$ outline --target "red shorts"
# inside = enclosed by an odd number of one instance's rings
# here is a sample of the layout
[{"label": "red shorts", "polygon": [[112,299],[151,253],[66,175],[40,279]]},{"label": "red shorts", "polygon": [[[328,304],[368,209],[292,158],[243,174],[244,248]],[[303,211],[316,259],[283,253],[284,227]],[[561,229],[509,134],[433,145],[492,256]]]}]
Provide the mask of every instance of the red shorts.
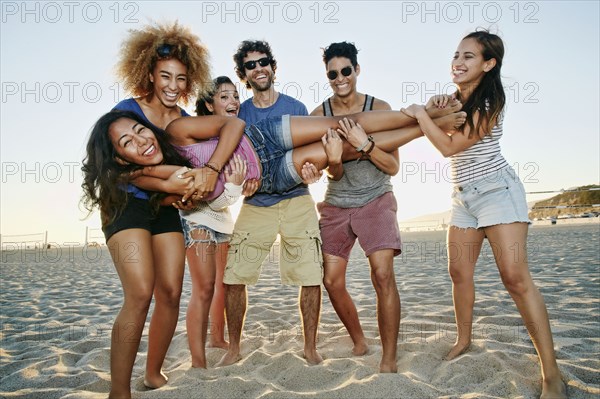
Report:
[{"label": "red shorts", "polygon": [[396,200],[392,192],[388,192],[361,207],[353,208],[341,208],[322,202],[317,204],[317,208],[320,214],[319,224],[321,233],[323,253],[340,257],[348,260],[353,246],[357,238],[367,257],[378,250],[387,249],[394,249],[394,256],[401,254],[401,242],[396,213],[397,209]]}]

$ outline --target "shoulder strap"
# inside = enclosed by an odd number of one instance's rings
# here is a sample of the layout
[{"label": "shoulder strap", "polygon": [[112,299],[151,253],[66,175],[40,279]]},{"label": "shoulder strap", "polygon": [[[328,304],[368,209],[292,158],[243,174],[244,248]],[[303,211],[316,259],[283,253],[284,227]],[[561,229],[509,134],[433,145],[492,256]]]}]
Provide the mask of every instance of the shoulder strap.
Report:
[{"label": "shoulder strap", "polygon": [[329,98],[321,104],[323,104],[323,112],[324,116],[334,116],[333,113],[330,101],[330,98]]},{"label": "shoulder strap", "polygon": [[374,101],[374,97],[367,94],[365,94],[365,101],[362,112],[369,111],[371,111],[373,108]]}]

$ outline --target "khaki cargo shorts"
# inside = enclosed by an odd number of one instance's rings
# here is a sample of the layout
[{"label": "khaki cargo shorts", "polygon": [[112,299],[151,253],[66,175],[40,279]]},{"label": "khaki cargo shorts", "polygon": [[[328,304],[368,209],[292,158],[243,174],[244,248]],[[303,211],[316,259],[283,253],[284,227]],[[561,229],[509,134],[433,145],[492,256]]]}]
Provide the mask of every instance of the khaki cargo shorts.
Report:
[{"label": "khaki cargo shorts", "polygon": [[226,268],[224,274],[224,283],[231,285],[255,285],[260,275],[263,262],[267,258],[278,234],[280,234],[279,253],[280,277],[283,285],[312,286],[321,285],[323,275],[321,245],[321,241],[315,205],[310,195],[303,195],[298,197],[287,199],[269,207],[260,207],[244,204],[237,219],[231,241]]}]

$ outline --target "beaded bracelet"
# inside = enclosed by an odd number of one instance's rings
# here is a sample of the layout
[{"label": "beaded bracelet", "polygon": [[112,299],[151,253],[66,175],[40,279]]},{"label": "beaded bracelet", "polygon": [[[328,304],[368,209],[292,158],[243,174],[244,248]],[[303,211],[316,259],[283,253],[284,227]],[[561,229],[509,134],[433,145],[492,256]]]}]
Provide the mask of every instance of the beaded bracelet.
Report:
[{"label": "beaded bracelet", "polygon": [[206,163],[202,166],[205,167],[206,167],[218,173],[222,172],[220,171],[222,170],[218,169],[214,166],[208,163]]}]

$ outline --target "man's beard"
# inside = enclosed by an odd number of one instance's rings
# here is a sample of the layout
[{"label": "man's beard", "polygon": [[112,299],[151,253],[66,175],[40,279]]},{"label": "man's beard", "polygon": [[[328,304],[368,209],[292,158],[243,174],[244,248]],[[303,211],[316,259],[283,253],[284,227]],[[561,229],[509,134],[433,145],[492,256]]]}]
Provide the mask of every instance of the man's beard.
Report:
[{"label": "man's beard", "polygon": [[271,75],[267,75],[269,80],[265,83],[259,83],[253,80],[249,80],[249,83],[252,89],[253,89],[260,92],[271,90],[270,89],[273,83],[273,79]]}]

